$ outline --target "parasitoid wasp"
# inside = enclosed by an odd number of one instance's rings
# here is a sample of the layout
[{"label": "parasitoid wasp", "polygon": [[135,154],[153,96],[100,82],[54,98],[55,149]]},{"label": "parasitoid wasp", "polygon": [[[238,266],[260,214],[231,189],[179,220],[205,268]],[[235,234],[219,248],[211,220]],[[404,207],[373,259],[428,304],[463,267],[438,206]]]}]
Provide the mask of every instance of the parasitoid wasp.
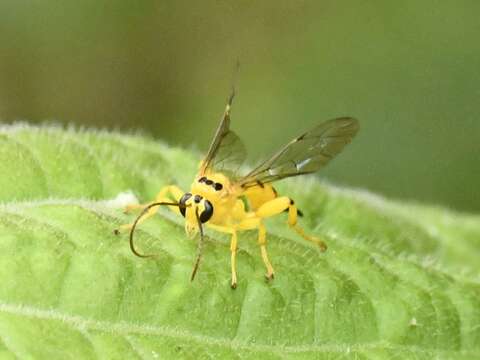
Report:
[{"label": "parasitoid wasp", "polygon": [[245,147],[237,135],[230,128],[230,113],[235,90],[228,99],[224,113],[208,151],[200,166],[189,192],[185,192],[175,185],[166,186],[161,189],[154,202],[142,205],[136,204],[127,206],[126,210],[143,209],[133,223],[120,226],[116,233],[122,230],[129,231],[130,248],[134,254],[140,257],[151,257],[138,252],[134,245],[134,233],[137,226],[155,213],[158,207],[164,205],[185,218],[185,231],[190,238],[200,233],[196,258],[190,280],[195,278],[200,262],[204,238],[204,225],[216,231],[230,235],[231,269],[231,286],[234,290],[237,285],[236,258],[237,252],[237,232],[254,229],[258,230],[258,242],[262,259],[266,268],[266,280],[274,279],[274,271],[267,253],[266,230],[263,219],[288,211],[288,226],[305,239],[318,245],[321,251],[328,249],[325,242],[313,236],[307,235],[297,222],[297,217],[302,214],[297,208],[294,201],[288,196],[279,196],[272,185],[273,182],[290,177],[314,173],[323,167],[349,143],[359,130],[359,124],[356,119],[349,117],[340,117],[321,123],[294,139],[267,160],[261,163],[245,175],[239,176],[238,171],[246,156]]}]

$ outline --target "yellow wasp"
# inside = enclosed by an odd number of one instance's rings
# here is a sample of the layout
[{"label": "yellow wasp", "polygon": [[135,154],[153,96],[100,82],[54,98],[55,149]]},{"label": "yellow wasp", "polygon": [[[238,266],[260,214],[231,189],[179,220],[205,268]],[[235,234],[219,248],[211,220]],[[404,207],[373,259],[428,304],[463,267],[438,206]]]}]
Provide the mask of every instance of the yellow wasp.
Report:
[{"label": "yellow wasp", "polygon": [[266,280],[274,279],[274,271],[267,253],[266,230],[263,219],[288,211],[288,225],[305,239],[318,245],[321,251],[328,249],[325,243],[317,238],[306,234],[297,224],[297,216],[301,215],[293,200],[287,196],[279,196],[271,184],[275,181],[289,177],[313,173],[323,167],[351,141],[359,129],[359,124],[356,119],[348,117],[337,118],[319,124],[309,131],[291,141],[277,153],[244,176],[235,176],[246,155],[245,149],[239,138],[230,128],[230,115],[232,103],[235,93],[231,93],[223,115],[205,159],[200,164],[199,170],[189,192],[185,192],[175,185],[164,186],[158,194],[154,202],[143,205],[128,205],[126,211],[140,208],[144,209],[132,224],[121,225],[120,229],[130,231],[130,247],[133,253],[140,257],[149,257],[138,252],[134,246],[133,237],[136,226],[154,214],[157,207],[165,205],[185,218],[185,230],[188,236],[192,238],[200,231],[197,255],[191,276],[193,281],[200,262],[204,235],[203,224],[214,230],[230,235],[231,267],[231,286],[234,290],[237,285],[236,263],[237,243],[237,231],[257,229],[261,256],[266,268]]}]

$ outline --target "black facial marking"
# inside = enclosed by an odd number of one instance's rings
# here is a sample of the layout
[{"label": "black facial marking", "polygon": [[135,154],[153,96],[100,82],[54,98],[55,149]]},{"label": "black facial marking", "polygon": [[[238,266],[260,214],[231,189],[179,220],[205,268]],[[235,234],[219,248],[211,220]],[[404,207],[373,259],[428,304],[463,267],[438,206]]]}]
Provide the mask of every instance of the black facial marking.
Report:
[{"label": "black facial marking", "polygon": [[179,201],[179,209],[182,215],[185,217],[186,209],[186,205],[185,207],[186,201],[193,195],[190,193],[185,193],[181,198]]},{"label": "black facial marking", "polygon": [[203,223],[207,222],[211,217],[213,214],[213,207],[209,200],[205,200],[204,203],[205,210],[200,214],[200,221]]},{"label": "black facial marking", "polygon": [[212,185],[213,183],[213,181],[208,179],[204,182],[208,185]]},{"label": "black facial marking", "polygon": [[198,182],[201,183],[205,182],[207,179],[206,177],[203,177],[199,179]]},{"label": "black facial marking", "polygon": [[202,196],[198,195],[195,195],[194,199],[195,203],[200,203],[201,199],[202,201]]},{"label": "black facial marking", "polygon": [[223,185],[220,183],[215,183],[214,186],[215,190],[218,191],[222,190],[223,189]]}]

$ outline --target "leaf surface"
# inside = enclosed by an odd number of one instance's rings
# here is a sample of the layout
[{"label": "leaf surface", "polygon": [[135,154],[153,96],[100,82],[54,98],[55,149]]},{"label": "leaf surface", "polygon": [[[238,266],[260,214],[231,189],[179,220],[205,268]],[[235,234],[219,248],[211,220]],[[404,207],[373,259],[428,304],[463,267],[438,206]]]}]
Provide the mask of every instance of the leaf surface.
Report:
[{"label": "leaf surface", "polygon": [[475,359],[480,358],[480,216],[460,214],[442,208],[390,201],[363,191],[342,189],[306,177],[283,182],[278,187],[279,193],[291,195],[306,216],[300,221],[307,231],[323,238],[330,248],[324,254],[289,230],[284,215],[268,222],[269,255],[276,271],[275,281],[266,284],[255,232],[240,233],[238,267],[239,283],[236,291],[229,289],[229,244],[226,236],[209,231],[200,270],[193,284],[189,279],[197,244],[184,235],[182,220],[166,210],[140,226],[137,236],[139,249],[159,255],[154,259],[139,259],[129,252],[127,236],[114,236],[112,230],[120,224],[132,221],[132,216],[122,214],[122,207],[130,200],[151,201],[162,185],[174,183],[187,190],[198,164],[199,155],[139,136],[56,128],[13,125],[0,128],[0,350],[0,358],[43,359],[162,359],[167,358],[218,359]]}]

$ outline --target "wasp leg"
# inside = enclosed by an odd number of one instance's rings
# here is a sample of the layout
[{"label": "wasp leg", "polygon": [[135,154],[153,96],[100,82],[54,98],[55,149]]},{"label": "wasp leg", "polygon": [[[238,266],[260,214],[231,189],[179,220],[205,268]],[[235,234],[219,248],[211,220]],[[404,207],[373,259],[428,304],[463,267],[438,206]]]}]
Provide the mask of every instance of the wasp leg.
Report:
[{"label": "wasp leg", "polygon": [[327,245],[321,240],[313,236],[307,235],[302,228],[297,225],[298,211],[294,203],[294,201],[287,197],[279,197],[265,203],[256,211],[256,215],[262,218],[273,216],[279,214],[287,209],[288,209],[288,225],[294,230],[301,236],[305,239],[318,245],[322,252],[327,249]]},{"label": "wasp leg", "polygon": [[237,230],[245,230],[258,229],[258,242],[260,247],[262,259],[266,267],[267,271],[265,276],[267,280],[272,280],[274,277],[274,270],[269,260],[266,247],[266,229],[260,217],[250,217],[246,218],[237,225]]},{"label": "wasp leg", "polygon": [[308,241],[315,243],[320,249],[323,252],[327,250],[327,246],[325,242],[316,237],[309,235],[305,234],[304,230],[298,226],[297,222],[298,216],[298,210],[293,200],[291,200],[288,210],[288,222],[289,226],[295,230],[298,234]]},{"label": "wasp leg", "polygon": [[[114,233],[115,235],[119,235],[120,233],[127,232],[131,230],[133,226],[133,222],[128,224],[123,224],[118,227],[119,228],[114,229]],[[155,214],[156,209],[152,208],[137,221],[137,225],[141,224],[143,222]],[[145,207],[149,205],[147,204],[146,203]]]},{"label": "wasp leg", "polygon": [[[167,202],[173,199],[177,201],[181,198],[184,193],[178,186],[174,185],[169,185],[162,188],[156,196],[154,201],[150,202],[146,204],[130,204],[125,207],[124,212],[127,213],[133,210],[142,210],[147,206],[154,202]],[[175,212],[180,213],[178,207],[174,206],[169,206],[169,208]]]},{"label": "wasp leg", "polygon": [[261,222],[260,221],[258,228],[258,240],[260,247],[262,259],[267,269],[267,273],[265,276],[267,280],[273,280],[274,276],[274,270],[269,260],[266,247],[266,230],[265,225]]},{"label": "wasp leg", "polygon": [[230,250],[231,252],[231,288],[236,290],[237,284],[236,264],[237,242],[237,232],[235,227],[231,227],[215,225],[210,225],[208,227],[220,232],[231,234]]},{"label": "wasp leg", "polygon": [[[171,197],[172,198],[178,201],[184,193],[180,188],[174,185],[170,185],[162,188],[155,198],[155,201],[144,204],[130,204],[125,207],[124,212],[127,213],[133,210],[140,210],[145,208],[154,202],[166,202],[171,201]],[[154,207],[142,216],[137,223],[138,226],[140,224],[155,214],[158,208]],[[128,231],[133,227],[133,223],[120,225],[119,228],[114,230],[115,235],[121,232]],[[177,206],[168,206],[169,209],[179,214],[180,214],[179,207]]]}]

